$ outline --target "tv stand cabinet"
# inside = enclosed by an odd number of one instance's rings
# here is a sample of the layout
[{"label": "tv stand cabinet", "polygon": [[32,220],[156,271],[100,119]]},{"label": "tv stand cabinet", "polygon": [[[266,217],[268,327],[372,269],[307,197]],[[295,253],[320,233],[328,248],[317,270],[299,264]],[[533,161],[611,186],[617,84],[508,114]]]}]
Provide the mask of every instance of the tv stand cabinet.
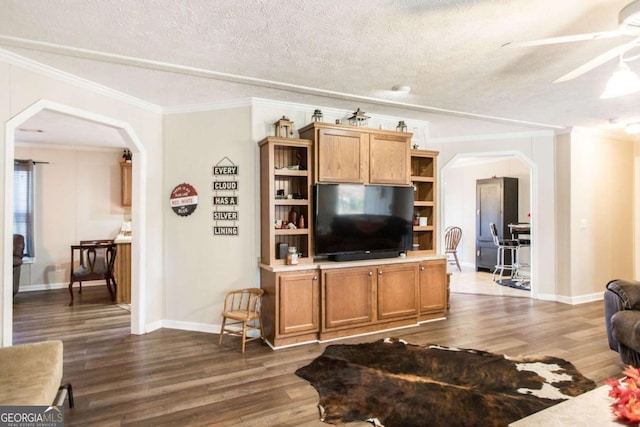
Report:
[{"label": "tv stand cabinet", "polygon": [[[416,325],[424,321],[444,318],[448,308],[448,281],[446,257],[436,253],[437,208],[436,195],[436,151],[410,150],[411,133],[317,123],[312,123],[299,130],[300,138],[267,137],[258,143],[260,155],[260,286],[265,292],[262,301],[262,318],[267,341],[275,348],[311,342],[315,342]],[[393,257],[334,262],[315,258],[313,251],[313,207],[312,186],[320,182],[351,183],[414,186],[414,213],[428,217],[428,225],[414,225],[414,244],[418,244],[418,250],[408,252],[407,257],[399,257],[397,252],[388,255]],[[295,246],[299,256],[297,265],[287,265],[282,249]],[[295,227],[283,226],[296,216],[298,220]]]},{"label": "tv stand cabinet", "polygon": [[447,288],[446,257],[438,255],[420,257],[376,259],[363,261],[332,262],[328,261],[295,266],[272,266],[261,264],[261,286],[265,291],[262,307],[262,317],[267,341],[275,348],[297,344],[321,341],[416,325],[423,321],[444,318],[448,306]]}]

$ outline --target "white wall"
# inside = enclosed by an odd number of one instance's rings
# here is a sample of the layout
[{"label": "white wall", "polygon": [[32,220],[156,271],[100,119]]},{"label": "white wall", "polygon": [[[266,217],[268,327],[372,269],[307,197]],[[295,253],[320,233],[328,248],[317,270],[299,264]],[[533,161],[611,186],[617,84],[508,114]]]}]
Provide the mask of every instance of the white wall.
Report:
[{"label": "white wall", "polygon": [[15,157],[21,159],[30,159],[47,163],[35,165],[36,180],[35,207],[36,212],[35,232],[36,238],[35,245],[36,257],[34,262],[23,264],[21,271],[21,292],[33,289],[46,289],[52,286],[68,284],[70,272],[70,244],[76,244],[81,240],[115,238],[123,220],[130,220],[131,208],[121,206],[120,195],[120,172],[119,161],[121,153],[120,149],[83,150],[68,148],[51,149],[44,146],[16,146]]},{"label": "white wall", "polygon": [[476,220],[476,180],[494,177],[511,177],[518,178],[518,222],[530,222],[528,215],[530,211],[530,168],[522,161],[512,157],[493,157],[489,156],[480,158],[475,157],[472,162],[467,162],[465,158],[460,158],[449,167],[444,170],[441,176],[441,197],[440,201],[443,212],[442,230],[448,226],[460,226],[463,231],[463,238],[458,248],[458,256],[460,263],[466,266],[475,268],[476,258],[475,250]]}]

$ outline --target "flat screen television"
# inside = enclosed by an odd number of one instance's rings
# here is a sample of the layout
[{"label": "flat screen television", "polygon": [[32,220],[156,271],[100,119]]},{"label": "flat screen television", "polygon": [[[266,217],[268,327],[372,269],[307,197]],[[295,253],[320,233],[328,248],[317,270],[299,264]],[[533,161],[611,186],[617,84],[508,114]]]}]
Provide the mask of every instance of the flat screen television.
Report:
[{"label": "flat screen television", "polygon": [[413,227],[413,187],[370,185],[338,184],[315,184],[314,189],[314,251],[317,256],[328,256],[330,260],[340,261],[361,259],[397,257],[402,252],[411,248]]}]

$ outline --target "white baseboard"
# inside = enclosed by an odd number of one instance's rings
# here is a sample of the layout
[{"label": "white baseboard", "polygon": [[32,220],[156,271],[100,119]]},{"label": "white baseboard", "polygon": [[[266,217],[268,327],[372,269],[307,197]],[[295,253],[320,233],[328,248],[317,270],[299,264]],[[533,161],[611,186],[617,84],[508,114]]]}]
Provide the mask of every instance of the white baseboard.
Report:
[{"label": "white baseboard", "polygon": [[[189,322],[166,320],[161,321],[163,329],[164,328],[182,330],[215,334],[219,334],[221,329],[221,325],[206,324],[193,322]],[[248,330],[248,337],[255,337],[259,336],[259,332],[256,330]],[[229,327],[227,326],[224,328],[241,331],[241,328],[235,326]]]},{"label": "white baseboard", "polygon": [[163,328],[176,329],[180,330],[200,332],[220,334],[221,325],[216,325],[206,324],[191,322],[178,321],[168,320],[162,320],[161,322]]},{"label": "white baseboard", "polygon": [[160,321],[153,322],[146,325],[145,326],[145,333],[149,333],[162,328],[163,327],[161,319]]},{"label": "white baseboard", "polygon": [[554,301],[572,305],[574,305],[592,302],[603,300],[603,296],[604,292],[595,293],[573,296],[572,297],[553,294],[538,294],[537,297],[538,300],[550,301]]}]

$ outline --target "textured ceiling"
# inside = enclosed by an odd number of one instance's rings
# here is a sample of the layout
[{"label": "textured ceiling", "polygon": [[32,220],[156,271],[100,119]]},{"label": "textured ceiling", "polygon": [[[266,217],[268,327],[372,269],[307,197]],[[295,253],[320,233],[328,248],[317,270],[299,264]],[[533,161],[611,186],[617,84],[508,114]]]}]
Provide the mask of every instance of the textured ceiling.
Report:
[{"label": "textured ceiling", "polygon": [[[613,47],[633,39],[625,37],[526,48],[500,47],[507,42],[617,29],[617,14],[630,0],[349,0],[310,1],[221,0],[3,0],[0,18],[0,48],[128,94],[164,108],[170,108],[243,98],[250,96],[349,109],[363,107],[367,112],[428,120],[432,138],[482,132],[584,126],[610,129],[609,118],[640,122],[640,94],[605,100],[598,98],[616,64],[615,59],[570,82],[553,84],[554,80]],[[396,84],[410,85],[413,91],[402,99],[388,90]],[[460,119],[466,115],[493,118],[488,122]],[[640,73],[640,59],[630,67]],[[444,110],[452,115],[433,115]]]}]

